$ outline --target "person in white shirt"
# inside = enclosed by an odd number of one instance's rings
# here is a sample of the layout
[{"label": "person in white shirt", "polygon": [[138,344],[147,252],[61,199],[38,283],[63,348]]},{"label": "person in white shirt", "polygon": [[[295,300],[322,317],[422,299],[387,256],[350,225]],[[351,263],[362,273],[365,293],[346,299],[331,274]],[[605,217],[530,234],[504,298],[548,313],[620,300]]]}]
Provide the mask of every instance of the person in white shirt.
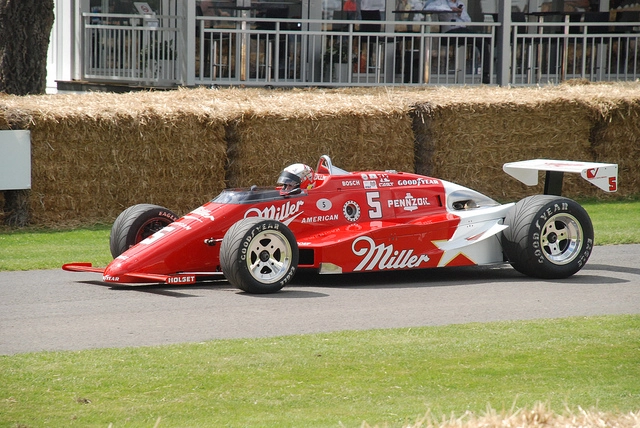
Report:
[{"label": "person in white shirt", "polygon": [[468,13],[462,2],[456,0],[456,1],[447,0],[448,5],[451,9],[451,13],[441,13],[439,16],[439,22],[451,22],[451,25],[441,25],[441,32],[449,32],[456,29],[465,30],[467,32],[471,32],[465,27],[464,23],[471,22],[471,18]]},{"label": "person in white shirt", "polygon": [[475,31],[471,31],[464,23],[471,22],[471,18],[464,4],[458,0],[446,0],[446,1],[452,13],[443,13],[439,14],[439,21],[442,23],[446,22],[451,24],[441,24],[441,32],[449,34],[463,34],[459,37],[453,37],[457,46],[465,44],[473,44],[475,48],[479,51],[482,57],[482,83],[490,83],[490,66],[492,59],[491,46],[488,38],[480,38],[465,36],[464,34],[473,34]]}]

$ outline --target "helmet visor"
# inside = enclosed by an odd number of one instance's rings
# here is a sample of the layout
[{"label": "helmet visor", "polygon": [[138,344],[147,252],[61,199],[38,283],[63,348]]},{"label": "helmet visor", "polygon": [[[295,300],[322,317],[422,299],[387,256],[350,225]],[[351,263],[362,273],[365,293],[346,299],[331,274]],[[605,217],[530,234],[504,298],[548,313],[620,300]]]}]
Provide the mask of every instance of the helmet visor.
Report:
[{"label": "helmet visor", "polygon": [[288,186],[299,186],[300,184],[300,178],[296,175],[286,171],[283,171],[278,179],[277,183],[282,184]]},{"label": "helmet visor", "polygon": [[281,194],[286,195],[295,193],[300,191],[300,178],[296,175],[286,171],[283,171],[280,176],[278,180],[278,184],[282,184]]}]

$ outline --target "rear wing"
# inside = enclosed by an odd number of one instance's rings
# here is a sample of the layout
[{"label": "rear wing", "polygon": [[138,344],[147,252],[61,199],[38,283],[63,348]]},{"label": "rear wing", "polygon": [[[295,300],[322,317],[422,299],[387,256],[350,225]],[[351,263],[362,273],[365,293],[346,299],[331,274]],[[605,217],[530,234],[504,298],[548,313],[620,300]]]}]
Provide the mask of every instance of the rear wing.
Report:
[{"label": "rear wing", "polygon": [[562,191],[563,176],[565,172],[572,173],[579,173],[584,179],[606,192],[613,192],[617,191],[617,186],[618,164],[586,162],[540,159],[505,163],[502,169],[508,174],[525,184],[531,186],[538,184],[538,171],[546,171],[544,190],[544,194],[548,194],[560,196]]}]

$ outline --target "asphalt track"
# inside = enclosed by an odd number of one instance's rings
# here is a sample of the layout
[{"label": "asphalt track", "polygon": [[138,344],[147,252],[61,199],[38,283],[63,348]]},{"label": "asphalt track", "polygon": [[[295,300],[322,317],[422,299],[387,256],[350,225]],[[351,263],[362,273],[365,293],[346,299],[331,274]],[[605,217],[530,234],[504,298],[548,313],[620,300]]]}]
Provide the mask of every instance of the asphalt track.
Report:
[{"label": "asphalt track", "polygon": [[346,330],[426,326],[462,323],[617,314],[640,314],[640,245],[596,246],[587,267],[569,279],[554,281],[542,281],[524,277],[508,266],[493,268],[451,268],[431,270],[326,276],[304,273],[297,274],[292,285],[273,295],[250,295],[233,288],[224,281],[195,286],[115,286],[101,282],[98,274],[65,272],[61,270],[17,272],[0,272],[0,355],[39,351],[72,350],[111,347],[128,347],[202,341],[225,338],[253,338]]}]

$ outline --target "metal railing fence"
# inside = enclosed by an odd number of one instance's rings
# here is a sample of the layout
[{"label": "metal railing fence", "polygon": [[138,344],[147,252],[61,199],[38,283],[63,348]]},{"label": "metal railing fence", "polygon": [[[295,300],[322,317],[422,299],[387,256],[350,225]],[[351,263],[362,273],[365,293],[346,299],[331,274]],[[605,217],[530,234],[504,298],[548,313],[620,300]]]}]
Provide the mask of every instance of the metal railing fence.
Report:
[{"label": "metal railing fence", "polygon": [[[569,22],[567,23],[518,23],[512,27],[512,44],[510,78],[510,83],[516,85],[559,83],[568,79],[585,79],[591,81],[632,81],[640,78],[640,32],[629,32],[629,23],[603,22]],[[632,25],[640,26],[640,22]]]},{"label": "metal railing fence", "polygon": [[[197,17],[193,25],[186,25],[179,16],[156,16],[152,26],[141,15],[99,14],[84,14],[83,78],[89,81],[114,81],[153,86],[177,86],[189,81],[197,85],[304,86],[440,85],[496,83],[495,57],[502,52],[509,65],[508,85],[528,85],[558,83],[567,79],[579,78],[593,81],[634,80],[640,78],[640,23],[513,22],[510,31],[510,47],[496,47],[496,31],[502,24],[493,22],[469,23],[466,32],[441,33],[436,31],[438,22],[412,21],[357,21],[238,17]],[[188,39],[184,31],[195,31],[195,56],[186,59]],[[186,62],[192,62],[193,67],[182,67]],[[372,22],[379,27],[371,31]],[[193,76],[185,75],[190,68]]]},{"label": "metal railing fence", "polygon": [[[218,27],[201,25],[197,39],[195,83],[202,85],[253,84],[287,86],[323,85],[338,86],[371,86],[380,85],[482,83],[483,64],[485,75],[492,75],[491,46],[497,24],[470,24],[485,29],[488,33],[430,33],[431,27],[438,23],[421,22],[413,25],[413,32],[392,32],[397,22],[381,21],[381,31],[358,31],[360,25],[371,25],[369,21],[313,20],[242,18],[199,18],[204,23],[216,21]],[[261,29],[270,24],[274,29]]]},{"label": "metal railing fence", "polygon": [[181,81],[182,77],[178,62],[182,44],[180,19],[176,16],[154,16],[153,20],[143,18],[138,15],[93,13],[84,15],[83,41],[83,78],[90,81],[114,81],[152,85],[173,85]]}]

